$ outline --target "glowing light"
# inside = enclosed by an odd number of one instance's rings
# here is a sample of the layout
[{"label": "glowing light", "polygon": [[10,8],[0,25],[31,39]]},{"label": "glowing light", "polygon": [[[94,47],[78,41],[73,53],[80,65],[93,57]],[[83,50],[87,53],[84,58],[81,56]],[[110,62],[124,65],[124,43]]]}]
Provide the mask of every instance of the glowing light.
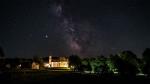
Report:
[{"label": "glowing light", "polygon": [[48,38],[48,35],[46,33],[45,38]]},{"label": "glowing light", "polygon": [[32,69],[39,69],[39,64],[34,62],[32,64]]},{"label": "glowing light", "polygon": [[118,74],[118,72],[114,71],[114,74]]},{"label": "glowing light", "polygon": [[139,76],[147,76],[147,74],[139,73],[135,75]]},{"label": "glowing light", "polygon": [[72,65],[72,66],[69,67],[73,69],[76,67]]},{"label": "glowing light", "polygon": [[44,63],[44,67],[46,68],[50,68],[50,64],[48,63]]}]

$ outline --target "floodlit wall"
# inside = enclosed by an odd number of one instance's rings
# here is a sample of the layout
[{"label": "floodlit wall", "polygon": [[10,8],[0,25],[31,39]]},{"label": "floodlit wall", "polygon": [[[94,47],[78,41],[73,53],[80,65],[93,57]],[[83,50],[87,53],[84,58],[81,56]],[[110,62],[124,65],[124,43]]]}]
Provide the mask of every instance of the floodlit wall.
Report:
[{"label": "floodlit wall", "polygon": [[39,64],[38,64],[34,62],[32,64],[32,69],[39,69]]},{"label": "floodlit wall", "polygon": [[67,67],[65,68],[69,67],[68,62],[51,62],[51,67]]}]

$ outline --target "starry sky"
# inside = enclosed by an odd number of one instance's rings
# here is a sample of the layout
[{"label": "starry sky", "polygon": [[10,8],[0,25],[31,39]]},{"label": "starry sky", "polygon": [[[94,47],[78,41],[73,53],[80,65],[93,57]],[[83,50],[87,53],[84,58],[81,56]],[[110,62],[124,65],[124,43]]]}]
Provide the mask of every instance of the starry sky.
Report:
[{"label": "starry sky", "polygon": [[35,55],[42,56],[50,56],[48,55],[57,56],[68,56],[73,54],[77,54],[81,57],[91,57],[98,56],[102,54],[106,56],[117,53],[123,50],[130,50],[134,52],[139,58],[146,47],[147,48],[150,47],[150,7],[150,3],[146,0],[0,0],[0,7],[1,11],[0,14],[1,20],[0,31],[0,45],[3,49],[5,53],[6,57],[25,57],[29,58]]}]

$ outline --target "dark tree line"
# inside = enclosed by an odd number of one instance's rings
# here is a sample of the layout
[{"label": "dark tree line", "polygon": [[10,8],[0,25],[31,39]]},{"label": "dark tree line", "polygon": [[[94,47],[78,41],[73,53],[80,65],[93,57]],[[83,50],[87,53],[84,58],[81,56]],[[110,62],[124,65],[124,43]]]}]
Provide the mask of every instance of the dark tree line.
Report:
[{"label": "dark tree line", "polygon": [[[137,73],[143,73],[148,75],[149,77],[150,75],[150,48],[146,48],[142,54],[142,58],[137,58],[136,54],[135,54],[131,51],[127,50],[115,55],[111,55],[108,57],[103,56],[103,55],[91,58],[87,58],[81,59],[80,56],[76,55],[73,55],[69,56],[69,67],[71,67],[71,69],[75,71],[82,72],[89,71],[89,73],[96,73],[105,74],[110,73],[108,74],[113,74],[117,72],[119,75],[126,76],[136,76]],[[12,59],[8,59],[4,60],[4,58],[5,54],[2,47],[0,47],[0,64],[0,68],[1,70],[6,66],[5,63],[8,63],[6,62]],[[42,66],[43,60],[37,56],[34,56],[32,60],[41,64]],[[17,63],[17,64],[25,62],[23,60],[23,59],[16,58],[14,64]],[[28,61],[30,61],[29,59]]]},{"label": "dark tree line", "polygon": [[142,58],[137,58],[137,56],[131,51],[127,50],[115,55],[111,55],[107,58],[104,56],[100,56],[93,58],[89,58],[81,59],[78,55],[74,55],[70,56],[70,65],[74,65],[74,66],[77,72],[78,71],[90,71],[92,73],[99,73],[103,74],[108,73],[112,74],[114,72],[118,72],[119,75],[124,76],[128,76],[132,77],[133,76],[137,76],[135,75],[139,73],[143,73],[149,75],[150,75],[150,48],[146,48],[143,53],[142,56]]},{"label": "dark tree line", "polygon": [[144,62],[143,71],[144,73],[150,75],[150,48],[146,48],[144,52],[143,53],[143,58]]},{"label": "dark tree line", "polygon": [[0,57],[4,57],[5,56],[3,48],[0,46]]}]

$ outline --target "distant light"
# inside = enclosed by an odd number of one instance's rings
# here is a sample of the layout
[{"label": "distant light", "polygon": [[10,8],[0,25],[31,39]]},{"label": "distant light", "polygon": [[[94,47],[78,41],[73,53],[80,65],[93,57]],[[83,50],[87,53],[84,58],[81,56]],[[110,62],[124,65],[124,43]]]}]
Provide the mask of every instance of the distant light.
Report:
[{"label": "distant light", "polygon": [[18,70],[20,67],[21,69],[21,64],[17,65]]},{"label": "distant light", "polygon": [[48,34],[44,34],[43,37],[45,39],[49,38],[48,37]]},{"label": "distant light", "polygon": [[69,67],[75,69],[73,68],[76,68],[72,65],[72,66]]},{"label": "distant light", "polygon": [[114,72],[114,74],[118,74],[118,72]]},{"label": "distant light", "polygon": [[49,63],[45,63],[44,66],[44,67],[49,68],[50,68],[50,64]]},{"label": "distant light", "polygon": [[135,75],[139,76],[147,76],[147,74],[139,73]]},{"label": "distant light", "polygon": [[45,38],[48,38],[48,35],[46,33]]},{"label": "distant light", "polygon": [[91,73],[91,71],[84,71],[84,73]]},{"label": "distant light", "polygon": [[18,67],[21,67],[21,64],[19,64]]}]

